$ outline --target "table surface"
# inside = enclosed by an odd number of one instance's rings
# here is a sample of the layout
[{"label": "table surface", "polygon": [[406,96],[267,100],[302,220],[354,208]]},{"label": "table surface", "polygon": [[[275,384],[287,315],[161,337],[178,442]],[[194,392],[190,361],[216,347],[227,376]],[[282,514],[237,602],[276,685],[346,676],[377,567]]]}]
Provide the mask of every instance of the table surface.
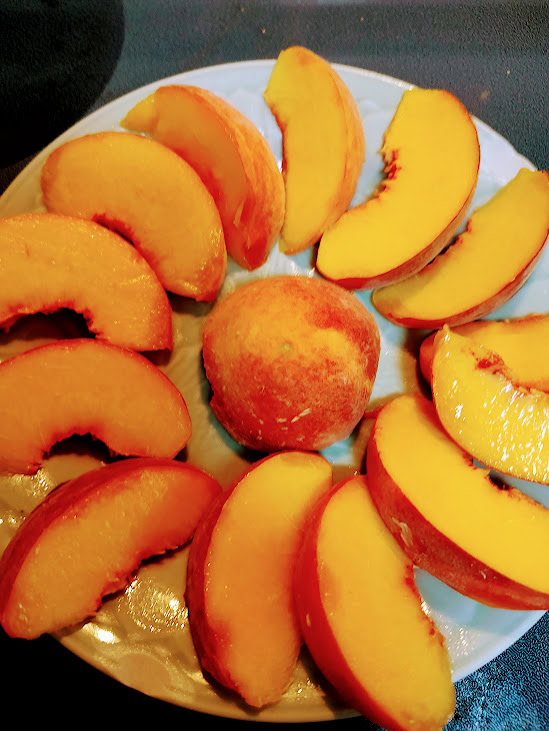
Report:
[{"label": "table surface", "polygon": [[[294,44],[305,45],[330,60],[377,71],[426,87],[446,88],[458,96],[471,112],[503,135],[539,168],[548,169],[548,54],[549,4],[538,2],[485,2],[448,0],[356,2],[317,0],[250,1],[192,0],[72,0],[69,4],[50,0],[4,0],[0,8],[0,100],[3,112],[0,127],[0,194],[38,150],[87,113],[133,89],[178,72],[229,61],[276,57],[281,48]],[[30,723],[49,718],[62,726],[84,717],[92,723],[157,724],[203,722],[207,717],[145,696],[114,681],[75,657],[49,636],[29,643],[0,635],[0,654],[4,671],[4,707],[13,708]],[[446,727],[452,731],[547,731],[549,727],[549,615],[545,615],[523,638],[496,659],[457,684],[457,707],[454,720]],[[326,724],[375,728],[361,717]],[[231,729],[243,722],[215,718],[215,728]]]}]

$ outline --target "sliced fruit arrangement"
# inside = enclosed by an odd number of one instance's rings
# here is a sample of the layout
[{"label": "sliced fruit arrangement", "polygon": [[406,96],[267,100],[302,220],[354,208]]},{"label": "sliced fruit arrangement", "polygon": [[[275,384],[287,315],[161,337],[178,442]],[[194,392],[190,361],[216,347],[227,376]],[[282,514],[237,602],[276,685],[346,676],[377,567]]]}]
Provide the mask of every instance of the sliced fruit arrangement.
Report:
[{"label": "sliced fruit arrangement", "polygon": [[475,125],[462,103],[447,91],[415,88],[405,92],[385,136],[381,151],[387,176],[382,182],[380,191],[364,203],[351,208],[324,233],[320,242],[316,265],[322,275],[348,288],[369,288],[383,286],[410,276],[421,269],[446,246],[464,219],[476,187],[480,157],[480,150]]},{"label": "sliced fruit arrangement", "polygon": [[172,349],[172,311],[165,291],[154,272],[139,252],[121,237],[94,222],[48,213],[35,213],[0,219],[0,325],[7,329],[22,316],[41,312],[46,314],[66,307],[84,315],[89,329],[99,339],[140,351]]},{"label": "sliced fruit arrangement", "polygon": [[260,707],[279,700],[292,679],[302,640],[293,598],[292,583],[297,553],[308,515],[316,500],[333,486],[331,465],[319,455],[296,452],[285,452],[268,457],[254,465],[233,487],[219,498],[198,527],[189,552],[186,595],[192,636],[202,667],[224,686],[235,691],[251,706]]},{"label": "sliced fruit arrangement", "polygon": [[358,475],[339,483],[325,496],[318,501],[311,517],[298,560],[295,577],[296,605],[305,641],[315,661],[325,676],[351,706],[385,729],[441,729],[453,715],[455,700],[449,660],[444,638],[422,608],[422,600],[415,585],[412,563],[384,525],[370,497],[365,476]]},{"label": "sliced fruit arrangement", "polygon": [[284,181],[271,148],[257,127],[234,106],[210,91],[195,86],[169,85],[160,88],[133,107],[120,124],[131,131],[147,133],[182,156],[197,172],[211,194],[219,210],[228,254],[242,267],[249,270],[256,269],[265,262],[276,241],[284,219],[285,201]]},{"label": "sliced fruit arrangement", "polygon": [[[283,172],[258,128],[223,98],[196,86],[163,86],[132,108],[121,124],[133,131],[90,134],[63,144],[50,155],[42,171],[43,198],[49,213],[24,215],[0,221],[0,325],[8,328],[22,315],[68,308],[83,314],[97,339],[64,340],[25,352],[0,363],[0,471],[34,475],[53,444],[73,434],[92,434],[117,455],[132,456],[58,486],[24,521],[0,560],[0,623],[11,636],[33,638],[93,617],[105,596],[121,589],[144,559],[184,545],[191,539],[185,593],[192,637],[203,671],[255,709],[278,701],[290,684],[303,640],[323,674],[345,702],[389,730],[440,729],[453,715],[455,696],[444,638],[425,612],[413,578],[414,563],[463,594],[488,605],[510,609],[549,609],[549,511],[514,488],[501,488],[473,459],[523,479],[549,484],[548,399],[547,355],[540,344],[534,359],[532,341],[545,342],[549,316],[542,315],[509,323],[474,323],[454,332],[446,327],[422,343],[421,368],[432,385],[434,404],[420,396],[400,396],[379,408],[367,450],[367,477],[358,474],[333,486],[332,466],[317,451],[349,436],[364,415],[378,370],[381,338],[374,317],[346,288],[383,287],[372,294],[377,311],[398,325],[433,328],[468,321],[488,313],[518,291],[539,259],[549,229],[549,175],[525,170],[471,216],[466,232],[440,257],[464,219],[478,180],[479,147],[475,124],[461,103],[447,91],[416,89],[406,91],[385,136],[382,150],[387,176],[373,198],[350,210],[366,152],[359,107],[330,63],[297,45],[280,53],[264,95],[283,135]],[[200,301],[214,301],[224,281],[228,252],[241,268],[255,270],[265,262],[280,232],[280,251],[291,256],[320,241],[316,265],[321,277],[277,276],[239,286],[207,315],[202,339],[205,371],[213,391],[212,409],[227,433],[246,448],[275,453],[255,463],[227,491],[202,470],[173,460],[191,437],[191,421],[183,396],[163,372],[135,350],[166,349],[172,346],[171,311],[165,290]]]},{"label": "sliced fruit arrangement", "polygon": [[387,527],[413,562],[461,593],[487,605],[510,609],[549,609],[549,569],[546,558],[549,547],[549,510],[513,487],[503,489],[490,479],[488,470],[474,466],[472,458],[450,438],[438,418],[433,404],[425,396],[399,396],[382,408],[376,420],[367,449],[367,475],[372,497]]},{"label": "sliced fruit arrangement", "polygon": [[[526,317],[500,321],[496,320],[480,320],[452,328],[453,332],[469,338],[495,352],[501,357],[512,374],[512,380],[522,386],[549,392],[549,315],[533,314]],[[436,331],[421,343],[419,354],[419,361],[422,374],[430,384],[432,380],[432,364]]]},{"label": "sliced fruit arrangement", "polygon": [[112,228],[132,242],[148,262],[168,291],[198,300],[211,300],[215,298],[223,282],[226,270],[226,251],[221,220],[213,199],[195,171],[173,151],[156,141],[137,135],[119,132],[103,132],[83,136],[65,143],[54,150],[43,167],[41,180],[44,202],[49,211],[93,220]]},{"label": "sliced fruit arrangement", "polygon": [[364,132],[358,107],[345,83],[327,61],[305,48],[296,45],[280,53],[263,96],[281,128],[283,143],[283,171],[286,193],[286,210],[278,247],[286,254],[295,254],[317,242],[325,230],[336,221],[348,207],[354,195],[364,160],[365,152]]},{"label": "sliced fruit arrangement", "polygon": [[445,327],[435,338],[432,371],[432,384],[433,398],[440,421],[452,438],[464,449],[483,464],[508,475],[542,484],[549,484],[549,436],[548,431],[549,397],[547,393],[522,386],[513,380],[513,376],[499,355]]},{"label": "sliced fruit arrangement", "polygon": [[26,351],[0,363],[0,400],[2,411],[0,423],[0,471],[15,473],[33,474],[39,469],[44,455],[57,442],[74,434],[89,434],[103,441],[114,453],[129,456],[151,456],[172,458],[184,447],[191,434],[191,422],[183,397],[167,376],[143,356],[131,350],[89,339],[76,339],[56,342]]},{"label": "sliced fruit arrangement", "polygon": [[377,371],[380,351],[380,336],[374,318],[357,298],[333,284],[320,279],[298,276],[278,276],[252,282],[240,287],[219,302],[206,319],[203,334],[203,358],[207,377],[213,389],[211,407],[222,425],[237,442],[263,453],[287,449],[318,450],[348,436],[363,416],[371,394]]},{"label": "sliced fruit arrangement", "polygon": [[375,291],[371,300],[379,312],[394,323],[408,327],[432,328],[447,324],[452,326],[467,322],[488,314],[511,298],[526,281],[538,261],[549,233],[549,176],[546,172],[534,171],[523,168],[509,183],[499,190],[491,200],[474,211],[469,220],[466,229],[448,249],[414,276],[394,285]]},{"label": "sliced fruit arrangement", "polygon": [[65,483],[50,493],[24,521],[0,559],[0,622],[5,631],[13,637],[32,638],[76,624],[95,614],[103,597],[124,587],[133,572],[143,560],[183,545],[191,538],[199,521],[221,488],[208,474],[188,465],[169,460],[140,458],[124,460],[92,471]]}]

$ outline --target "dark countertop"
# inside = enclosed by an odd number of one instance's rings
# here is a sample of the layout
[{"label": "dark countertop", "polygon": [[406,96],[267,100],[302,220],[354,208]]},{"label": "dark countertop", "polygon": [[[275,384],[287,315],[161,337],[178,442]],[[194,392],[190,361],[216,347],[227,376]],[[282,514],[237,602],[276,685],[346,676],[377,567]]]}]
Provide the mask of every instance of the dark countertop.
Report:
[{"label": "dark countertop", "polygon": [[[2,110],[0,129],[0,193],[40,148],[84,115],[134,88],[181,71],[229,61],[275,57],[284,46],[302,44],[331,60],[374,70],[421,85],[450,89],[478,117],[503,135],[539,168],[549,169],[547,124],[549,64],[548,57],[549,4],[540,2],[487,2],[439,0],[424,3],[388,1],[355,3],[306,0],[256,1],[134,0],[103,2],[99,0],[4,0],[0,8],[0,82]],[[62,726],[77,724],[85,717],[91,724],[156,726],[204,722],[204,716],[143,696],[91,668],[48,637],[30,643],[1,636],[0,649],[4,671],[4,705],[30,724],[49,719]],[[458,684],[456,717],[447,727],[452,731],[547,731],[549,724],[549,614],[518,642],[490,663]],[[230,729],[243,722],[217,719],[214,728]],[[358,718],[333,723],[370,728],[368,722]]]}]

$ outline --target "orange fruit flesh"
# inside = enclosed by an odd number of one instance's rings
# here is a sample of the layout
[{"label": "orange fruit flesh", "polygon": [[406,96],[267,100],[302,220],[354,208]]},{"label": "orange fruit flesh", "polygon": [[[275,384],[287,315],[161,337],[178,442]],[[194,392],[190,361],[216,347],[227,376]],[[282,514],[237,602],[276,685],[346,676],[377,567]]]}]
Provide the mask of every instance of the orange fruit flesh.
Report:
[{"label": "orange fruit flesh", "polygon": [[191,88],[169,86],[162,87],[134,107],[122,121],[122,125],[131,130],[152,134],[158,141],[172,149],[184,158],[196,171],[212,195],[218,207],[226,234],[231,230],[231,237],[236,234],[247,193],[246,173],[239,153],[234,131],[227,125],[219,109],[215,110],[211,105]]},{"label": "orange fruit flesh", "polygon": [[357,477],[335,492],[324,512],[319,532],[317,551],[319,571],[319,586],[324,609],[338,645],[353,674],[379,706],[398,722],[398,728],[430,729],[441,728],[452,715],[455,701],[448,656],[443,639],[422,609],[421,599],[413,583],[413,567],[383,523],[370,497],[363,477]]},{"label": "orange fruit flesh", "polygon": [[42,171],[42,186],[45,204],[49,211],[95,220],[114,229],[132,241],[147,260],[167,290],[198,299],[208,299],[219,289],[225,273],[226,255],[222,226],[215,203],[196,172],[175,153],[157,142],[137,135],[114,132],[104,132],[75,139],[57,148],[49,157]]},{"label": "orange fruit flesh", "polygon": [[332,486],[331,466],[319,456],[305,453],[285,453],[266,460],[244,477],[225,504],[212,536],[209,552],[206,596],[208,621],[212,630],[223,638],[218,663],[227,668],[239,691],[249,705],[259,706],[279,699],[291,680],[301,643],[292,597],[293,569],[305,519],[317,498]]},{"label": "orange fruit flesh", "polygon": [[254,269],[264,263],[280,231],[284,214],[284,184],[275,158],[266,140],[256,126],[235,107],[208,90],[192,86],[171,85],[160,88],[133,108],[121,123],[129,129],[147,133],[179,154],[195,169],[211,194],[218,208],[222,222],[228,254],[241,266],[247,269]]},{"label": "orange fruit flesh", "polygon": [[549,484],[549,438],[547,426],[549,417],[549,396],[545,393],[513,383],[512,376],[499,356],[452,331],[440,331],[435,340],[432,389],[438,415],[444,427],[460,445],[482,463],[507,474],[544,484]]},{"label": "orange fruit flesh", "polygon": [[[325,60],[302,48],[294,47],[284,51],[279,55],[265,92],[265,98],[282,131],[284,156],[283,171],[286,188],[286,211],[279,247],[286,253],[296,253],[317,241],[325,227],[331,223],[332,211],[338,202],[345,177],[348,148],[348,126],[342,98],[330,66]],[[325,146],[329,140],[329,154]]]},{"label": "orange fruit flesh", "polygon": [[396,318],[403,317],[437,321],[461,312],[466,312],[498,294],[508,284],[513,281],[534,258],[546,238],[549,227],[549,177],[547,173],[522,169],[515,177],[484,205],[476,209],[471,216],[466,230],[451,247],[413,277],[375,292],[374,298],[375,308]]},{"label": "orange fruit flesh", "polygon": [[0,402],[2,406],[2,419],[0,427],[0,468],[15,472],[33,473],[38,469],[43,455],[54,443],[71,435],[91,433],[119,454],[149,456],[174,457],[190,437],[191,429],[190,419],[182,396],[165,375],[142,356],[131,351],[91,340],[62,341],[28,351],[5,362],[0,367]]},{"label": "orange fruit flesh", "polygon": [[[136,470],[109,479],[109,472],[98,471],[94,489],[82,501],[77,491],[72,501],[52,523],[48,523],[47,510],[41,510],[44,529],[38,535],[17,575],[3,618],[13,636],[32,637],[69,626],[94,614],[102,597],[124,586],[128,577],[143,559],[177,547],[189,539],[197,522],[215,493],[212,479],[198,471],[166,467]],[[59,490],[73,489],[68,483]]]},{"label": "orange fruit flesh", "polygon": [[467,202],[476,182],[478,171],[478,141],[475,128],[467,112],[457,100],[445,91],[414,89],[405,93],[385,136],[381,153],[386,164],[387,178],[383,181],[381,192],[364,203],[349,210],[323,237],[319,248],[317,264],[320,271],[333,279],[366,277],[392,270],[415,256],[439,237],[452,223]]},{"label": "orange fruit flesh", "polygon": [[491,481],[487,470],[475,467],[462,449],[450,439],[440,424],[432,403],[420,397],[403,396],[396,399],[380,413],[376,427],[376,442],[385,468],[400,490],[434,528],[459,547],[492,569],[515,581],[545,593],[549,593],[549,574],[546,557],[549,546],[549,511],[516,489],[501,490]]},{"label": "orange fruit flesh", "polygon": [[[480,344],[496,353],[501,357],[512,374],[513,380],[523,386],[544,391],[549,391],[549,315],[532,315],[521,319],[500,321],[490,320],[473,322],[452,328],[453,332],[469,338],[474,342]],[[432,381],[432,362],[434,351],[435,332],[421,346],[420,359],[422,370],[427,380]]]},{"label": "orange fruit flesh", "polygon": [[142,256],[122,238],[94,223],[65,216],[38,213],[15,216],[0,220],[0,239],[2,247],[2,258],[0,268],[0,322],[9,323],[19,316],[67,307],[85,315],[90,329],[104,339],[119,345],[145,350],[172,348],[171,309],[165,292],[153,271]]}]

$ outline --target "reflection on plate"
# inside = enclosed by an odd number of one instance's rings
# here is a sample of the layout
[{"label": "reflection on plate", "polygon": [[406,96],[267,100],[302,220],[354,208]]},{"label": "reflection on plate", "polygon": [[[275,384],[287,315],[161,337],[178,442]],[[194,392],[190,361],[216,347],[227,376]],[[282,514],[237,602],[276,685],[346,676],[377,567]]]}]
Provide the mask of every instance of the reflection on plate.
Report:
[{"label": "reflection on plate", "polygon": [[[331,696],[304,651],[292,685],[280,703],[253,714],[221,690],[208,684],[203,677],[192,646],[183,599],[186,556],[185,549],[144,564],[126,591],[107,600],[94,620],[58,635],[60,641],[74,653],[120,681],[150,695],[192,709],[222,716],[270,721],[312,721],[354,715]],[[105,106],[75,125],[33,160],[0,199],[0,217],[41,209],[40,170],[50,151],[64,141],[92,132],[119,129],[119,122],[135,103],[166,82],[201,85],[226,98],[252,119],[268,140],[281,163],[281,134],[262,97],[274,62],[260,61],[217,66],[181,74],[137,90]],[[170,296],[174,312],[174,351],[169,357],[151,356],[180,389],[187,402],[193,423],[193,435],[186,450],[188,461],[210,472],[226,487],[249,465],[249,455],[226,435],[208,409],[209,388],[202,370],[200,351],[202,321],[212,306]],[[462,596],[419,570],[416,578],[426,606],[446,637],[453,663],[454,681],[461,679],[503,651],[529,629],[544,613],[497,610],[485,607]],[[34,507],[54,486],[105,461],[109,456],[98,446],[79,441],[55,449],[37,475],[0,478],[0,551],[4,548],[25,513]],[[367,158],[353,203],[361,202],[378,184],[384,167],[376,152],[407,84],[381,75],[348,67],[336,66],[358,103],[366,132]],[[356,293],[376,318],[381,332],[381,360],[372,398],[374,405],[397,393],[417,391],[421,386],[415,357],[422,333],[408,332],[385,321],[371,306],[369,291]],[[522,167],[533,167],[496,133],[478,121],[481,156],[479,179],[472,208],[485,202]],[[0,359],[49,339],[70,336],[75,326],[62,315],[49,320],[46,328],[33,317],[0,338]],[[274,250],[264,267],[250,274],[230,262],[221,297],[248,279],[280,273],[315,275],[310,265],[310,251],[289,258]],[[544,310],[548,292],[549,258],[545,254],[527,285],[492,317],[518,316]],[[367,420],[350,439],[324,451],[333,464],[336,480],[361,468],[370,424]],[[526,486],[531,496],[549,505],[549,499],[535,486]]]}]

